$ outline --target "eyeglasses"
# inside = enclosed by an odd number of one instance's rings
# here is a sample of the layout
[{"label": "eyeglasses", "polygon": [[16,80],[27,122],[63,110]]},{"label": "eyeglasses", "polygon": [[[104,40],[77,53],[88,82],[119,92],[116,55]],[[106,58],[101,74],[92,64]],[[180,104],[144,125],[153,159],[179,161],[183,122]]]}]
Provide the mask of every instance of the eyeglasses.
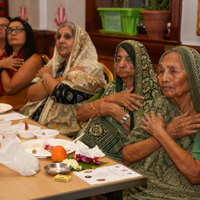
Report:
[{"label": "eyeglasses", "polygon": [[2,23],[1,25],[0,23],[0,28],[5,28],[6,29],[8,24]]},{"label": "eyeglasses", "polygon": [[14,30],[16,34],[18,34],[22,32],[24,29],[25,31],[25,29],[19,26],[14,27],[16,28],[12,28],[10,27],[6,29],[6,33],[8,34],[12,34],[12,33]]}]

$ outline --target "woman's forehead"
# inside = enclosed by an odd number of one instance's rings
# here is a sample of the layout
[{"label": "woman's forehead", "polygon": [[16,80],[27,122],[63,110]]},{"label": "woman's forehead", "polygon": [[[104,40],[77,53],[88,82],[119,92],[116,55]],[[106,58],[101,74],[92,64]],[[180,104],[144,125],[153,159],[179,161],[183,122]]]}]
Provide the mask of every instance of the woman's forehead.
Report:
[{"label": "woman's forehead", "polygon": [[17,26],[24,27],[22,23],[18,21],[14,21],[10,23],[9,26],[9,27],[13,27]]},{"label": "woman's forehead", "polygon": [[168,53],[164,55],[160,61],[159,65],[163,63],[163,62],[168,63],[178,62],[182,62],[181,55],[179,52],[175,51],[172,51],[168,52]]},{"label": "woman's forehead", "polygon": [[117,55],[122,54],[129,56],[125,49],[123,47],[119,47],[117,53]]},{"label": "woman's forehead", "polygon": [[0,17],[0,24],[4,23],[7,24],[10,22],[7,18],[3,17]]},{"label": "woman's forehead", "polygon": [[68,26],[64,26],[66,27],[61,27],[58,31],[58,33],[63,33],[64,32],[68,33],[72,33],[72,29]]}]

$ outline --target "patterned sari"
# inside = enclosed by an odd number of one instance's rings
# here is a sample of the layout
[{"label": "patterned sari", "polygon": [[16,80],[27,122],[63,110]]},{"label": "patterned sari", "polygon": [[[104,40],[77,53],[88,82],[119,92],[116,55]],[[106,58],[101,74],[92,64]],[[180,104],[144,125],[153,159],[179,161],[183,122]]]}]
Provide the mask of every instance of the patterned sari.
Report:
[{"label": "patterned sari", "polygon": [[[200,199],[200,185],[196,185],[190,184],[184,176],[180,172],[173,163],[166,152],[161,146],[159,149],[144,159],[134,163],[131,167],[134,170],[148,177],[147,188],[139,188],[131,188],[124,191],[124,200],[135,199],[153,199],[151,200],[160,199],[186,200],[193,199]],[[181,55],[186,71],[188,78],[190,90],[195,109],[199,114],[200,108],[199,100],[200,98],[200,56],[198,52],[188,47],[177,47],[173,49],[180,51]],[[160,97],[155,99],[150,102],[149,107],[145,112],[149,114],[152,109],[156,114],[161,113],[165,120],[166,126],[177,116],[181,115],[182,111],[171,101],[164,97]],[[148,133],[141,129],[140,128],[141,123],[140,121],[130,133],[125,145],[136,143],[151,137]],[[188,152],[192,153],[194,142],[195,137],[200,134],[200,130],[198,130],[197,134],[191,135],[180,139],[176,139],[175,142],[181,147]]]},{"label": "patterned sari", "polygon": [[[76,31],[73,48],[69,58],[68,63],[63,74],[63,78],[62,83],[66,84],[73,89],[89,94],[93,94],[103,88],[106,82],[103,73],[103,67],[98,61],[96,50],[87,32],[75,24]],[[61,134],[68,135],[74,135],[81,129],[83,124],[77,122],[76,118],[76,114],[79,108],[83,103],[69,104],[64,104],[55,102],[49,95],[48,97],[40,101],[34,102],[29,102],[22,108],[20,112],[25,115],[31,118],[38,108],[46,101],[45,105],[39,118],[38,122],[48,127],[49,128],[58,130]],[[60,66],[63,62],[65,58],[61,57],[55,47],[53,58],[49,61],[48,66],[52,66],[52,76],[55,77],[58,70]],[[79,70],[68,72],[70,68],[76,67],[77,66],[82,66],[86,67],[87,72],[83,72]],[[37,77],[31,82],[37,83],[41,82],[41,78]]]},{"label": "patterned sari", "polygon": [[[140,43],[136,41],[132,40],[128,40],[119,44],[116,49],[115,58],[116,59],[117,52],[119,47],[124,48],[131,58],[135,68],[134,83],[134,93],[145,97],[145,101],[140,101],[145,106],[138,111],[131,112],[123,107],[124,110],[130,114],[132,124],[133,126],[138,117],[142,116],[143,110],[147,106],[149,101],[154,98],[161,94],[158,87],[157,80],[151,61],[147,52],[144,46]],[[95,120],[91,118],[83,129],[79,132],[78,136],[84,132],[85,134],[80,140],[90,147],[93,148],[96,144],[106,154],[116,160],[122,162],[122,151],[123,145],[126,140],[128,135],[122,126],[113,117],[109,116],[105,116]],[[119,78],[115,72],[115,81],[107,84],[104,89],[104,92],[101,97],[102,98],[111,94],[119,92],[127,89],[125,85],[122,81],[120,77]]]}]

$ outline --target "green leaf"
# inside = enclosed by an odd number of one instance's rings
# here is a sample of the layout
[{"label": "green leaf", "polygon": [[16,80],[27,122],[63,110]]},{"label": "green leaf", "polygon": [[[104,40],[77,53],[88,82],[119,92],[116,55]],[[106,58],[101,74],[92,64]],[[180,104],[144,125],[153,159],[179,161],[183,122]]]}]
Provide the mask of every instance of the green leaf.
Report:
[{"label": "green leaf", "polygon": [[72,156],[68,156],[67,160],[68,159],[74,159],[74,157]]},{"label": "green leaf", "polygon": [[72,168],[71,172],[72,171],[80,171],[88,169],[93,169],[101,166],[107,164],[107,162],[101,162],[101,164],[100,165],[96,165],[93,163],[79,163],[79,166],[82,166],[82,170],[77,170]]}]

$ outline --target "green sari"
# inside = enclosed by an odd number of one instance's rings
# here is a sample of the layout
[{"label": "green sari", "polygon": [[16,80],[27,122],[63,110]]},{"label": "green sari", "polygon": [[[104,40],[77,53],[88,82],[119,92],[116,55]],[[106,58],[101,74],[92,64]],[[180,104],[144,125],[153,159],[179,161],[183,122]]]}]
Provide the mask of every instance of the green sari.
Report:
[{"label": "green sari", "polygon": [[[145,175],[148,179],[147,188],[131,188],[124,191],[124,200],[135,199],[153,199],[151,200],[160,199],[186,200],[193,199],[200,199],[200,185],[196,185],[190,184],[173,163],[168,155],[165,151],[161,146],[159,149],[150,155],[143,159],[135,163],[130,167],[134,170],[141,174]],[[192,98],[195,108],[198,114],[199,112],[199,103],[198,103],[200,95],[200,54],[193,49],[186,47],[177,47],[173,49],[180,51],[181,55],[188,77],[189,85]],[[149,107],[145,112],[149,114],[152,109],[156,114],[161,113],[165,120],[166,126],[177,116],[181,115],[182,111],[171,101],[164,97],[158,97],[150,102]],[[140,121],[130,133],[125,145],[136,143],[140,141],[145,140],[151,136],[146,132],[139,127],[143,123]],[[194,147],[194,142],[196,137],[200,134],[198,129],[197,134],[191,135],[180,139],[176,139],[175,142],[181,147],[185,150],[193,155]],[[197,147],[198,142],[195,145]],[[198,152],[200,147],[198,146]]]},{"label": "green sari", "polygon": [[[147,52],[144,46],[140,43],[136,41],[131,40],[127,40],[119,44],[116,49],[115,58],[116,59],[117,52],[119,47],[124,48],[131,58],[135,68],[134,83],[134,93],[145,97],[146,100],[140,101],[145,106],[138,111],[131,112],[123,107],[124,110],[130,114],[131,118],[131,124],[134,125],[135,121],[142,116],[144,110],[143,109],[147,107],[149,101],[154,98],[160,95],[160,92],[156,76],[151,61]],[[126,140],[128,135],[122,126],[113,117],[109,116],[104,116],[97,120],[91,118],[83,129],[79,132],[78,136],[84,132],[85,134],[80,140],[90,147],[92,148],[96,145],[107,155],[118,161],[122,162],[122,151],[123,145]],[[125,85],[122,81],[120,77],[119,78],[115,72],[115,81],[109,83],[104,87],[104,91],[101,98],[127,89]]]}]

